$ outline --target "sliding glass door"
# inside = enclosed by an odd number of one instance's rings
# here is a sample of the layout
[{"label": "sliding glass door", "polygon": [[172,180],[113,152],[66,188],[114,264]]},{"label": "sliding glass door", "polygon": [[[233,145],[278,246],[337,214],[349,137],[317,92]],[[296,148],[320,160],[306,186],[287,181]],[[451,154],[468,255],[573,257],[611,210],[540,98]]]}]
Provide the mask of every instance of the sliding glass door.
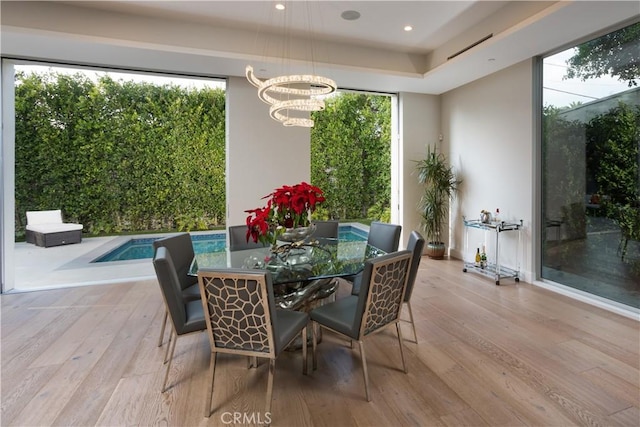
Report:
[{"label": "sliding glass door", "polygon": [[636,308],[640,307],[640,118],[640,74],[638,65],[640,60],[640,22],[545,58],[543,62],[543,179],[542,278],[609,300]]}]

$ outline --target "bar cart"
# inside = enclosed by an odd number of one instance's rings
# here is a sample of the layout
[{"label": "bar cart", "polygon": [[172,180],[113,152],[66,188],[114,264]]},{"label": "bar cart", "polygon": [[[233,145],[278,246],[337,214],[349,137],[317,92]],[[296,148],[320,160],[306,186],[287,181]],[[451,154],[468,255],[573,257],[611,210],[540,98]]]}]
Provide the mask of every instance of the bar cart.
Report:
[{"label": "bar cart", "polygon": [[[515,282],[519,282],[519,250],[521,242],[521,230],[523,225],[523,221],[515,222],[507,222],[503,221],[493,222],[482,222],[479,220],[468,220],[463,217],[465,229],[465,254],[469,252],[469,229],[479,229],[485,231],[485,238],[487,232],[495,233],[494,262],[487,262],[480,265],[475,262],[464,261],[463,272],[471,271],[494,279],[496,285],[500,285],[500,279],[513,277]],[[507,232],[514,231],[518,233],[518,242],[516,250],[516,262],[518,266],[514,269],[501,266],[499,259],[499,246],[500,236],[502,232]]]}]

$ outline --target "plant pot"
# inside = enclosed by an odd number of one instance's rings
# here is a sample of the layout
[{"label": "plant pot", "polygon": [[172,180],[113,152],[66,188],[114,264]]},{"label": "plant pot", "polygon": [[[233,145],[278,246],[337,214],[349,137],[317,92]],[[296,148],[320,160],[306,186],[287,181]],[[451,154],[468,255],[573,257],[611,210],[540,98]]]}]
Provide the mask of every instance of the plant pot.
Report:
[{"label": "plant pot", "polygon": [[315,232],[316,227],[313,223],[307,227],[287,228],[285,232],[278,237],[278,241],[279,240],[292,243],[297,242],[303,240],[307,237]]},{"label": "plant pot", "polygon": [[445,252],[445,244],[442,242],[428,242],[425,248],[425,253],[429,258],[436,259],[443,259]]}]

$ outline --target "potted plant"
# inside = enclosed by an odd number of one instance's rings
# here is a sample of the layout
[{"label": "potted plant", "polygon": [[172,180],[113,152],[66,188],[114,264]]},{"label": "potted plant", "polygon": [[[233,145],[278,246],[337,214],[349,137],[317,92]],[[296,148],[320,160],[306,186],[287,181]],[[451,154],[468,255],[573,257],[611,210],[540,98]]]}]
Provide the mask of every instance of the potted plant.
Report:
[{"label": "potted plant", "polygon": [[447,224],[449,201],[455,194],[461,181],[457,179],[452,167],[448,165],[443,154],[428,146],[425,158],[417,162],[416,168],[419,183],[425,187],[418,206],[422,219],[421,225],[427,241],[425,255],[435,259],[443,259],[445,251],[445,244],[441,239],[442,230]]},{"label": "potted plant", "polygon": [[326,201],[322,189],[304,182],[291,186],[286,185],[273,191],[263,198],[268,199],[266,207],[244,211],[250,214],[246,220],[247,227],[246,238],[248,242],[251,238],[256,244],[259,240],[265,245],[270,244],[275,250],[278,240],[289,241],[297,241],[302,240],[316,228],[311,226],[311,215],[319,205]]}]

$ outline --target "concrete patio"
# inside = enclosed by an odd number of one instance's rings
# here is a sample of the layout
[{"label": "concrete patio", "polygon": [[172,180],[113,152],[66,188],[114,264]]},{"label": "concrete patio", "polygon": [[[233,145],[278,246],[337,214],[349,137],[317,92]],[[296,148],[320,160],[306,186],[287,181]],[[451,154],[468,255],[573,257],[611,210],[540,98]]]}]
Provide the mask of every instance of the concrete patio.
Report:
[{"label": "concrete patio", "polygon": [[[105,237],[83,238],[82,243],[45,248],[23,242],[15,243],[15,286],[13,292],[40,290],[71,286],[78,286],[122,282],[122,281],[151,279],[155,278],[155,273],[150,259],[93,263],[91,261],[131,239],[139,236],[111,236]],[[142,237],[154,237],[149,234]]]}]

